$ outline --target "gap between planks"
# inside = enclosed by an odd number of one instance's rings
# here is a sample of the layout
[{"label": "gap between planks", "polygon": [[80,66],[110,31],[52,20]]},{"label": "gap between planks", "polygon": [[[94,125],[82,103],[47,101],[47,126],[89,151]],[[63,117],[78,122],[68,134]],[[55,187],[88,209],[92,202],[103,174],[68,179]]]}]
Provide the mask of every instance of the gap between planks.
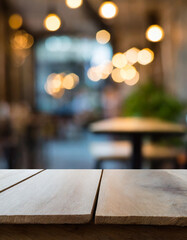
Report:
[{"label": "gap between planks", "polygon": [[19,181],[14,184],[13,184],[6,188],[0,191],[0,193],[1,193],[19,184],[37,175],[38,174],[39,174],[44,171],[46,170],[44,169],[40,170],[39,172],[37,172],[30,176]]},{"label": "gap between planks", "polygon": [[91,215],[91,221],[89,222],[95,222],[95,215],[97,207],[99,193],[100,191],[100,187],[101,183],[104,170],[102,168],[101,170],[101,174],[100,179],[98,185],[97,191],[95,197],[93,205],[93,207]]}]

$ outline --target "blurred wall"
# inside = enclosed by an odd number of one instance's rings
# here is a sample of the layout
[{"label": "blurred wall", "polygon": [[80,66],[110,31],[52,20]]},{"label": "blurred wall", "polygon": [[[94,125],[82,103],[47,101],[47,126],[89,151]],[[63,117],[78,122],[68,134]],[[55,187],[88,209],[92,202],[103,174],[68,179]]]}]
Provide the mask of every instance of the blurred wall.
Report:
[{"label": "blurred wall", "polygon": [[25,101],[29,103],[30,105],[34,105],[34,66],[33,49],[26,52],[16,50],[11,47],[10,40],[14,33],[14,31],[9,28],[8,23],[8,18],[12,12],[6,5],[3,5],[0,1],[0,100],[5,100],[9,102],[16,102]]},{"label": "blurred wall", "polygon": [[0,4],[0,100],[5,100],[6,98],[6,88],[5,79],[6,81],[5,74],[5,51],[6,47],[5,42],[5,16],[4,16],[2,7]]}]

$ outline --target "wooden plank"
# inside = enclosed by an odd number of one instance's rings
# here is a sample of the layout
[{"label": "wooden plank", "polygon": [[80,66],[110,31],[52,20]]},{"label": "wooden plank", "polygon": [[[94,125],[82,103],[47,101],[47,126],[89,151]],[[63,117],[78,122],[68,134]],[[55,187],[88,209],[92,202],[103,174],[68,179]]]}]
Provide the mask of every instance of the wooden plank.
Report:
[{"label": "wooden plank", "polygon": [[95,221],[98,224],[108,223],[109,224],[130,224],[165,225],[170,225],[187,226],[187,170],[104,170],[100,189]]},{"label": "wooden plank", "polygon": [[99,121],[94,123],[90,125],[90,130],[93,132],[100,133],[98,132],[107,133],[135,133],[133,132],[140,133],[177,133],[181,134],[186,132],[187,130],[187,129],[184,125],[180,124],[176,124],[169,122],[163,121],[158,119],[150,118],[127,117],[126,117],[121,117],[117,118],[113,118]]},{"label": "wooden plank", "polygon": [[35,170],[0,170],[0,192],[1,192],[17,184],[22,181],[23,181],[28,178],[42,171],[42,170],[37,169]]},{"label": "wooden plank", "polygon": [[60,225],[45,225],[39,224],[35,225],[31,224],[25,225],[8,225],[0,224],[0,239],[5,240],[44,240],[48,239],[53,240],[60,240],[64,239],[69,240],[94,240],[98,239],[109,240],[143,240],[147,239],[152,240],[183,240],[187,239],[187,227],[165,226],[148,226],[126,225],[111,225],[81,224],[76,224],[66,225],[68,224]]},{"label": "wooden plank", "polygon": [[86,223],[90,221],[92,217],[95,202],[102,170],[47,170],[10,189],[0,194],[0,223],[42,223],[46,224],[59,223],[63,224],[66,223]]}]

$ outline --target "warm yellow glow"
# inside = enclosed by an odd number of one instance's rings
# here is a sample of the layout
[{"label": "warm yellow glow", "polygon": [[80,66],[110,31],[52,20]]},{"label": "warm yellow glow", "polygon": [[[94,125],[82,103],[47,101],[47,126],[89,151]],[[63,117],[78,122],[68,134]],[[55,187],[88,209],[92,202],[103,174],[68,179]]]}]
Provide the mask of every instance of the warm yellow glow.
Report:
[{"label": "warm yellow glow", "polygon": [[110,75],[113,69],[113,66],[111,61],[107,61],[100,66],[102,66],[102,70],[103,74],[109,75],[109,73]]},{"label": "warm yellow glow", "polygon": [[97,42],[101,44],[105,44],[110,41],[110,33],[108,31],[104,30],[101,30],[96,33],[96,38]]},{"label": "warm yellow glow", "polygon": [[59,29],[61,25],[61,21],[59,17],[55,14],[50,14],[45,18],[44,23],[44,25],[47,30],[51,31],[55,31]]},{"label": "warm yellow glow", "polygon": [[111,74],[111,78],[112,76],[113,81],[119,83],[124,82],[124,80],[121,76],[120,73],[120,69],[116,68],[115,70],[114,68]]},{"label": "warm yellow glow", "polygon": [[112,72],[113,66],[111,62],[109,61],[104,62],[103,64],[99,65],[94,68],[97,75],[97,78],[101,79],[105,79],[109,77],[110,73]]},{"label": "warm yellow glow", "polygon": [[131,64],[135,64],[138,60],[138,55],[139,49],[138,49],[134,47],[132,48],[127,51],[126,51],[125,55],[127,59],[127,61]]},{"label": "warm yellow glow", "polygon": [[68,75],[71,75],[73,77],[75,86],[79,83],[79,76],[74,73],[72,73]]},{"label": "warm yellow glow", "polygon": [[99,9],[99,15],[103,18],[109,19],[113,18],[117,15],[118,11],[118,8],[116,4],[110,1],[105,1],[107,2],[102,3]]},{"label": "warm yellow glow", "polygon": [[124,81],[127,85],[132,86],[136,84],[139,80],[139,74],[137,71],[135,77],[130,80],[126,80]]},{"label": "warm yellow glow", "polygon": [[10,16],[9,21],[9,26],[13,29],[15,30],[20,28],[22,26],[23,20],[21,16],[22,15],[16,14],[14,14]]},{"label": "warm yellow glow", "polygon": [[162,40],[164,36],[164,30],[158,25],[151,25],[151,27],[150,25],[146,31],[146,36],[147,40],[151,41],[152,42],[158,42]]},{"label": "warm yellow glow", "polygon": [[89,69],[87,73],[88,78],[93,81],[99,81],[101,78],[101,76],[99,72],[98,74],[97,67],[92,67],[90,68]]},{"label": "warm yellow glow", "polygon": [[143,65],[146,65],[150,63],[154,60],[154,55],[153,51],[148,48],[144,48],[146,49],[142,49],[138,54],[138,62]]},{"label": "warm yellow glow", "polygon": [[133,79],[136,75],[136,71],[137,72],[135,67],[130,65],[126,65],[125,67],[120,70],[120,74],[124,81],[125,80],[129,80]]},{"label": "warm yellow glow", "polygon": [[24,31],[20,30],[16,32],[11,38],[11,45],[13,49],[29,49],[34,43],[34,38],[29,34]]},{"label": "warm yellow glow", "polygon": [[69,90],[73,88],[77,85],[79,81],[79,77],[76,74],[72,73],[65,75],[65,73],[55,74],[57,73],[53,73],[48,76],[46,83],[44,87],[47,93],[52,96],[56,98],[58,98],[62,97],[65,91],[65,89],[67,89]]},{"label": "warm yellow glow", "polygon": [[65,91],[62,87],[58,92],[52,94],[53,97],[58,99],[62,97],[64,95]]},{"label": "warm yellow glow", "polygon": [[127,64],[127,60],[125,55],[122,53],[117,53],[113,56],[112,60],[113,66],[118,68],[122,68]]},{"label": "warm yellow glow", "polygon": [[99,81],[99,80],[108,78],[112,71],[113,67],[113,66],[111,61],[108,61],[104,62],[104,63],[97,66],[92,67],[88,70],[87,75],[90,80],[95,81]]},{"label": "warm yellow glow", "polygon": [[52,95],[59,92],[63,87],[63,79],[61,75],[59,74],[58,74],[53,73],[49,75],[47,79],[47,81],[45,87],[46,90],[48,94]]},{"label": "warm yellow glow", "polygon": [[63,80],[63,88],[70,90],[74,88],[75,87],[75,83],[74,78],[72,75],[73,74],[69,74],[65,76]]},{"label": "warm yellow glow", "polygon": [[66,0],[66,5],[70,8],[74,8],[72,9],[78,8],[82,5],[83,1],[84,0]]},{"label": "warm yellow glow", "polygon": [[62,97],[64,93],[63,84],[63,76],[65,75],[61,74],[57,74],[53,73],[48,76],[47,81],[44,87],[45,87],[45,89],[47,93],[55,98],[60,98]]}]

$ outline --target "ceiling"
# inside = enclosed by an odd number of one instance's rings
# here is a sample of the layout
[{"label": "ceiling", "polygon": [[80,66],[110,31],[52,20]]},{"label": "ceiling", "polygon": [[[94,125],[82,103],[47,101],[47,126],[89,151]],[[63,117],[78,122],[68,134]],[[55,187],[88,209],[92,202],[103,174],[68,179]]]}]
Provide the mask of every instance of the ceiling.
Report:
[{"label": "ceiling", "polygon": [[120,46],[118,50],[125,49],[131,45],[142,46],[145,44],[145,35],[144,35],[146,27],[150,24],[149,19],[149,15],[152,11],[157,12],[160,22],[162,22],[163,15],[163,11],[168,11],[181,2],[187,3],[187,0],[177,0],[179,1],[171,0],[119,0],[113,1],[119,6],[119,13],[117,17],[111,20],[102,20],[97,14],[99,6],[104,1],[100,0],[84,0],[83,6],[77,9],[70,9],[65,4],[65,0],[6,0],[12,11],[20,13],[23,17],[24,21],[24,25],[32,34],[37,35],[45,34],[46,32],[43,25],[44,18],[51,8],[55,10],[62,20],[62,27],[58,33],[63,34],[78,35],[94,37],[96,32],[101,28],[105,28],[109,30],[118,47]]}]

